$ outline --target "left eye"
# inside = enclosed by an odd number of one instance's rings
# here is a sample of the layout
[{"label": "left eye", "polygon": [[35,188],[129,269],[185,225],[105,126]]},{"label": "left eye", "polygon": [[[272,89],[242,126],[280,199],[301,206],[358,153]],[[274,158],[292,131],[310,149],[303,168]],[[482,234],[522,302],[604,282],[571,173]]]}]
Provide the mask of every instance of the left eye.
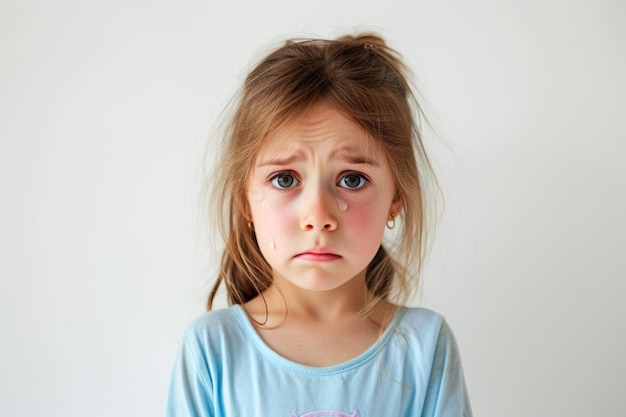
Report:
[{"label": "left eye", "polygon": [[271,182],[276,188],[281,189],[286,189],[291,188],[299,184],[298,180],[292,175],[288,173],[280,173],[271,178]]},{"label": "left eye", "polygon": [[351,173],[353,174],[348,174],[343,176],[339,181],[338,185],[344,188],[351,189],[359,189],[363,187],[367,183],[367,179],[363,175],[359,174]]}]

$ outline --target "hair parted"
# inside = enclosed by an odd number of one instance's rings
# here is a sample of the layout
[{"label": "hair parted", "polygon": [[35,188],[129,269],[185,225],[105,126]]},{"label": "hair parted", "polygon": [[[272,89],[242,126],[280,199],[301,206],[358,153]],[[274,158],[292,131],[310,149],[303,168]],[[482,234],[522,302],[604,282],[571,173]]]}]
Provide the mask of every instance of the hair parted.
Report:
[{"label": "hair parted", "polygon": [[316,103],[323,102],[331,105],[363,127],[379,144],[388,161],[403,208],[396,218],[401,220],[393,233],[395,239],[386,248],[382,244],[366,270],[366,281],[371,301],[368,309],[383,299],[402,303],[416,290],[425,249],[426,233],[425,181],[433,177],[431,165],[425,152],[418,122],[423,114],[408,81],[409,71],[396,52],[385,44],[382,38],[373,34],[340,37],[335,40],[290,40],[264,58],[246,77],[241,93],[234,105],[234,114],[224,133],[220,156],[211,177],[211,188],[206,188],[204,201],[212,208],[224,245],[218,276],[208,298],[209,311],[221,284],[225,285],[229,304],[243,304],[264,292],[272,284],[272,271],[259,249],[249,219],[247,197],[248,184],[257,153],[274,132],[301,116]]}]

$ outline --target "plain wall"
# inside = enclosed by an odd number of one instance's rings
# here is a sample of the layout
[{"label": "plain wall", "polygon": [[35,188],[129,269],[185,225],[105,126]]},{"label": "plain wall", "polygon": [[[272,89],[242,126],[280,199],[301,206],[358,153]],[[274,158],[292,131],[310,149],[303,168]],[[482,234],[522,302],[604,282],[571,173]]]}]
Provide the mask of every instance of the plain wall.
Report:
[{"label": "plain wall", "polygon": [[475,416],[626,416],[623,391],[626,374],[626,280],[625,265],[626,161],[625,96],[626,7],[619,1],[331,1],[299,2],[276,0],[266,2],[166,1],[4,1],[0,5],[0,344],[0,416],[162,416],[171,366],[183,328],[202,311],[216,257],[207,254],[196,218],[202,152],[223,107],[253,62],[279,41],[294,36],[332,37],[352,30],[376,30],[411,63],[436,135],[429,135],[446,203],[417,303],[444,313],[458,337]]}]

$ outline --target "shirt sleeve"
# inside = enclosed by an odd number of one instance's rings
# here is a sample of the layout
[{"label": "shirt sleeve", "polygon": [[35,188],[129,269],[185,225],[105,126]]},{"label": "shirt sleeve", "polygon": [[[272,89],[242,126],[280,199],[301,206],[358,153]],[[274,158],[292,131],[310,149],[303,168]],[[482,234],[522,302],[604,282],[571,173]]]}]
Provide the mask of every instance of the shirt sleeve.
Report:
[{"label": "shirt sleeve", "polygon": [[444,320],[441,326],[436,346],[423,410],[422,417],[473,417],[466,388],[459,351],[452,331]]},{"label": "shirt sleeve", "polygon": [[213,417],[213,390],[203,350],[196,334],[188,329],[179,349],[171,376],[165,416],[170,417]]}]

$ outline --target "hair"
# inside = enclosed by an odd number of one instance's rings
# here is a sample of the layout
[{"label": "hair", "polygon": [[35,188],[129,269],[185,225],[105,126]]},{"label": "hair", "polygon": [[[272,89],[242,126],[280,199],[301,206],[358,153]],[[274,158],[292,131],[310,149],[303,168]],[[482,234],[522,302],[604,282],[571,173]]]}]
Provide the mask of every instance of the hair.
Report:
[{"label": "hair", "polygon": [[429,176],[434,179],[432,168],[424,148],[422,135],[418,124],[424,115],[409,84],[409,71],[396,51],[388,47],[382,38],[371,33],[355,36],[344,36],[334,40],[305,39],[288,41],[265,57],[246,77],[240,96],[234,103],[234,113],[222,136],[221,154],[211,178],[213,186],[206,189],[205,200],[214,209],[213,213],[223,240],[224,248],[216,281],[210,293],[207,306],[210,311],[221,284],[225,285],[229,304],[242,304],[261,294],[272,285],[272,270],[262,255],[249,222],[247,195],[248,184],[258,151],[277,130],[301,116],[314,105],[321,102],[330,105],[363,127],[378,143],[389,164],[397,192],[403,203],[398,226],[389,245],[382,243],[366,270],[366,282],[369,298],[366,311],[384,299],[403,304],[417,288],[425,251],[426,231],[425,179]]}]

